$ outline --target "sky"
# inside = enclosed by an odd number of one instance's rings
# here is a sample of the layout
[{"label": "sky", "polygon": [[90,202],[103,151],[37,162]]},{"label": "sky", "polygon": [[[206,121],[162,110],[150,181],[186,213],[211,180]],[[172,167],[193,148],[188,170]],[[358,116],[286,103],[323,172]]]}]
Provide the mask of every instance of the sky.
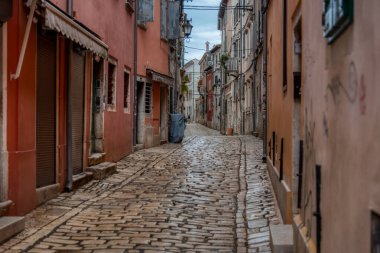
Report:
[{"label": "sky", "polygon": [[[221,39],[221,34],[217,27],[218,16],[218,11],[212,10],[187,10],[185,9],[185,13],[187,13],[188,19],[192,19],[192,25],[194,26],[192,32],[191,37],[189,42],[186,42],[186,46],[190,47],[197,48],[205,49],[205,45],[206,41],[210,41],[210,50],[213,45],[219,44]],[[185,0],[185,7],[188,5],[215,6],[219,6],[221,0],[194,0],[186,2]],[[187,48],[185,48],[185,63],[195,58],[196,57],[199,61],[204,53],[204,51]]]}]

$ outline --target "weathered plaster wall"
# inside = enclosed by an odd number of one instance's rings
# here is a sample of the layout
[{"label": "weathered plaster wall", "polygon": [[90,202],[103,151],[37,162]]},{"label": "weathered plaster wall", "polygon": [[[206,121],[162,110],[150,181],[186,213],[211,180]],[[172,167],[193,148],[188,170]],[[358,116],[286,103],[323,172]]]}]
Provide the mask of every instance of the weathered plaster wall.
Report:
[{"label": "weathered plaster wall", "polygon": [[380,212],[380,190],[379,186],[380,178],[379,164],[380,160],[378,153],[380,146],[379,138],[380,116],[378,95],[380,91],[378,83],[380,79],[379,67],[380,51],[380,32],[377,28],[379,21],[380,2],[375,0],[365,1],[355,1],[354,14],[354,22],[333,44],[328,45],[324,38],[321,23],[322,3],[315,1],[303,5],[304,65],[305,101],[305,169],[302,220],[315,242],[316,238],[316,226],[313,214],[315,210],[315,165],[319,164],[322,168],[322,194],[321,198],[322,226],[322,252],[370,252],[370,219],[371,209]]}]

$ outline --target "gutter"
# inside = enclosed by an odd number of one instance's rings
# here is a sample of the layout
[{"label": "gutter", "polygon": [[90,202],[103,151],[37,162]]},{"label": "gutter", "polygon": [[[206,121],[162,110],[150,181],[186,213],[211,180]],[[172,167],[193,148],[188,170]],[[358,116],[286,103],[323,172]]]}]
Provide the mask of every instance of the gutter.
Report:
[{"label": "gutter", "polygon": [[[66,131],[67,153],[67,173],[65,191],[71,192],[73,188],[73,178],[72,155],[72,117],[71,98],[71,94],[70,96],[71,90],[71,67],[72,53],[71,55],[73,44],[71,39],[67,48],[67,52],[68,58],[66,68],[67,66],[67,71],[68,77],[66,90],[67,98],[67,102],[66,106],[67,112]],[[73,0],[67,0],[67,13],[72,17],[73,9]]]}]

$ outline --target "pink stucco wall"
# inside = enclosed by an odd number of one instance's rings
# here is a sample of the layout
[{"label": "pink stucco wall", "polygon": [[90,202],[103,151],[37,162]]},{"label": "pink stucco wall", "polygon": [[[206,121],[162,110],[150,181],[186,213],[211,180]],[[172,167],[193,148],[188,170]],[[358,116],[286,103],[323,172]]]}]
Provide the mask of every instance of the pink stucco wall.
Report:
[{"label": "pink stucco wall", "polygon": [[88,27],[98,35],[100,36],[101,40],[109,46],[109,55],[113,58],[117,60],[116,95],[116,111],[105,111],[104,120],[104,134],[106,158],[109,161],[115,161],[132,152],[132,134],[133,108],[130,109],[130,113],[125,113],[123,108],[124,74],[125,69],[130,70],[130,105],[133,105],[133,74],[134,38],[133,40],[134,13],[129,13],[126,8],[125,4],[125,0],[119,0],[107,1],[106,5],[103,0],[90,0],[85,1],[75,1],[73,6],[75,18]]}]

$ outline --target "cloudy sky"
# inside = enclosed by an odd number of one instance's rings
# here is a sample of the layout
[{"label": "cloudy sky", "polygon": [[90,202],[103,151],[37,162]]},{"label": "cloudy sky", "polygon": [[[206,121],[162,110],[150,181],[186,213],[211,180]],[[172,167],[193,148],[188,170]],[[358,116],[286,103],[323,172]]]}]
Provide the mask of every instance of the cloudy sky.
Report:
[{"label": "cloudy sky", "polygon": [[[213,45],[220,43],[221,37],[220,32],[217,28],[217,19],[218,11],[212,10],[201,10],[203,11],[195,10],[184,10],[188,14],[188,18],[192,19],[193,29],[191,36],[190,42],[185,43],[189,47],[205,49],[205,42],[209,40],[211,49]],[[215,6],[219,6],[221,0],[193,0],[191,1],[185,2],[185,7],[188,5]],[[204,51],[187,48],[185,48],[186,53],[185,56],[185,62],[186,62],[195,58],[199,59],[203,56]]]}]

